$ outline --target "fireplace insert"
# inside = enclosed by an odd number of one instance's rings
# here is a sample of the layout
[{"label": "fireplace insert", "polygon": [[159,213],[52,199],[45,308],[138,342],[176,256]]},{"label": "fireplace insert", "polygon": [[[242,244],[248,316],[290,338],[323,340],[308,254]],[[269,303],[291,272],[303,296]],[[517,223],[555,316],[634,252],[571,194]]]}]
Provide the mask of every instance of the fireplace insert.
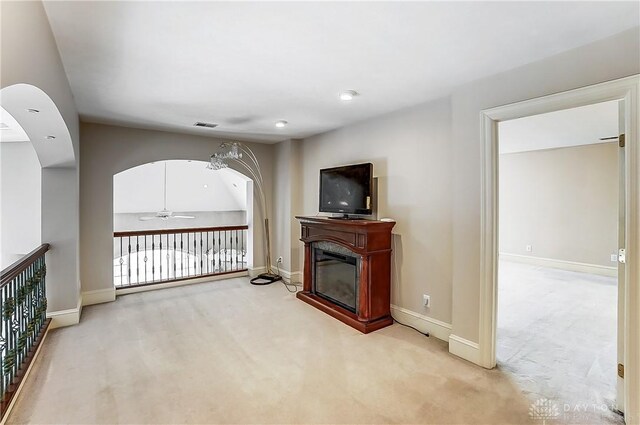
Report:
[{"label": "fireplace insert", "polygon": [[360,275],[360,256],[341,246],[330,242],[316,242],[312,244],[313,253],[312,260],[312,291],[317,295],[350,311],[356,313],[359,295],[358,286]]}]

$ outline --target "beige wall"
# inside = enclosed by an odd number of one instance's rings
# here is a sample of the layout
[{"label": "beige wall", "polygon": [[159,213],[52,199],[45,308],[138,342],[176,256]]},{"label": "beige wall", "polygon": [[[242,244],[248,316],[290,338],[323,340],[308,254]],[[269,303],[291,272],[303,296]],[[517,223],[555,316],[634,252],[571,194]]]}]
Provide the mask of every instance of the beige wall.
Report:
[{"label": "beige wall", "polygon": [[273,231],[274,237],[273,242],[272,262],[274,266],[279,255],[283,257],[283,263],[279,267],[286,272],[293,272],[292,280],[300,281],[301,262],[300,233],[298,224],[295,218],[301,211],[301,206],[300,155],[302,142],[298,140],[286,140],[275,145],[274,186],[278,190],[274,190],[274,202]]},{"label": "beige wall", "polygon": [[[451,333],[461,338],[477,343],[479,334],[480,248],[480,195],[481,184],[480,111],[486,109],[640,73],[640,33],[637,27],[607,39],[457,88],[451,97],[382,116],[302,140],[298,175],[292,172],[292,181],[300,181],[301,213],[315,215],[318,211],[318,172],[320,168],[363,161],[373,161],[375,173],[379,178],[379,217],[394,217],[398,222],[394,230],[395,251],[397,268],[393,281],[393,302],[399,306],[452,325]],[[423,292],[432,296],[432,309],[424,309],[421,301]]]},{"label": "beige wall", "polygon": [[612,37],[503,73],[471,83],[456,90],[452,97],[452,110],[453,130],[452,135],[453,159],[453,281],[452,334],[476,343],[479,339],[480,295],[480,248],[481,172],[480,111],[490,108],[595,84],[640,73],[640,31],[637,27]]},{"label": "beige wall", "polygon": [[[375,175],[378,179],[378,217],[393,217],[398,222],[394,228],[394,256],[396,271],[392,277],[392,303],[447,323],[451,321],[452,216],[451,167],[452,158],[450,102],[445,99],[390,114],[304,140],[302,147],[302,194],[304,215],[314,215],[318,212],[319,170],[326,167],[362,162],[373,162]],[[430,294],[432,306],[429,310],[422,306],[422,294]]]},{"label": "beige wall", "polygon": [[[615,266],[610,260],[610,255],[617,252],[618,222],[618,147],[616,143],[601,144],[500,155],[499,185],[500,201],[499,209],[500,225],[500,252],[610,267]],[[527,244],[533,248],[531,252],[526,251]]]},{"label": "beige wall", "polygon": [[49,312],[76,308],[79,300],[79,262],[78,253],[79,235],[78,210],[79,206],[78,189],[78,163],[80,142],[79,133],[79,120],[73,97],[43,5],[40,1],[2,1],[0,5],[1,32],[0,87],[4,88],[21,83],[33,85],[46,93],[53,101],[61,114],[70,134],[76,161],[75,167],[63,168],[42,168],[41,200],[42,216],[41,237],[43,242],[50,243],[51,248],[47,256],[47,291]]},{"label": "beige wall", "polygon": [[[217,150],[222,140],[213,138],[150,130],[146,130],[98,124],[82,123],[81,128],[82,147],[81,152],[81,181],[80,190],[81,266],[82,292],[113,288],[112,276],[113,230],[113,176],[117,173],[135,166],[155,161],[178,159],[208,161],[210,155]],[[247,143],[255,152],[264,175],[266,196],[270,199],[272,192],[272,177],[273,149],[272,145]],[[263,266],[263,228],[258,224],[255,228],[254,251],[254,267]],[[253,221],[260,224],[262,220],[258,209],[254,209]]]}]

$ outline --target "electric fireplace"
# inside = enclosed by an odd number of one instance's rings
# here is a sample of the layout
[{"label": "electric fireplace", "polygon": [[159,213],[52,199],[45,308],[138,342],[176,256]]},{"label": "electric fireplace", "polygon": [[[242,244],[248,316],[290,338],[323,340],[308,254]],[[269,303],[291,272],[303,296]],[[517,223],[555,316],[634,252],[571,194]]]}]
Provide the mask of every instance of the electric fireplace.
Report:
[{"label": "electric fireplace", "polygon": [[301,223],[301,239],[305,244],[303,290],[298,292],[296,296],[303,301],[364,333],[374,331],[393,323],[390,313],[391,237],[391,231],[395,223],[370,220],[338,220],[325,217],[297,217]]},{"label": "electric fireplace", "polygon": [[360,256],[345,248],[335,243],[322,241],[312,243],[313,256],[312,261],[313,273],[312,291],[317,295],[337,304],[355,314],[358,304],[358,287],[360,271]]}]

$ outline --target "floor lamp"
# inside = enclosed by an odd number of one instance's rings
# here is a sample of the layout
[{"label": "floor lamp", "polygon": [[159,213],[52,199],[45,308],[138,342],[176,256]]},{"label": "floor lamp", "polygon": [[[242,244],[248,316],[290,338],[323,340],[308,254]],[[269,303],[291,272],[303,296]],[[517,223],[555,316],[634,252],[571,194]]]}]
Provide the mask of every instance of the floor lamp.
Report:
[{"label": "floor lamp", "polygon": [[255,285],[266,285],[282,279],[282,277],[272,271],[271,266],[270,232],[263,178],[257,158],[253,151],[247,146],[238,142],[225,142],[220,145],[219,151],[210,156],[210,164],[206,167],[212,170],[219,170],[230,167],[228,162],[233,161],[239,165],[248,172],[254,183],[254,188],[257,188],[258,202],[264,222],[264,229],[266,246],[265,257],[265,263],[266,273],[259,274],[256,278],[251,279],[251,283]]}]

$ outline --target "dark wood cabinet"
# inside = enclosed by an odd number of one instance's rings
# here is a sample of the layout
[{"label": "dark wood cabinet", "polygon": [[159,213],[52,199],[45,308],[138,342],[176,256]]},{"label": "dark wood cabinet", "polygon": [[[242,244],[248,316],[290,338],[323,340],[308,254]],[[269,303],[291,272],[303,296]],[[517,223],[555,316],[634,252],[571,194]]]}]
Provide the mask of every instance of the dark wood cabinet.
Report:
[{"label": "dark wood cabinet", "polygon": [[[304,259],[303,290],[297,293],[298,298],[362,332],[367,333],[392,324],[393,320],[390,313],[391,247],[392,232],[395,222],[364,220],[335,219],[324,217],[310,217],[298,216],[301,226],[301,241],[305,243]],[[318,293],[315,287],[315,274],[313,262],[314,254],[314,242],[330,242],[346,249],[359,257],[358,267],[357,302],[354,312]]]}]

